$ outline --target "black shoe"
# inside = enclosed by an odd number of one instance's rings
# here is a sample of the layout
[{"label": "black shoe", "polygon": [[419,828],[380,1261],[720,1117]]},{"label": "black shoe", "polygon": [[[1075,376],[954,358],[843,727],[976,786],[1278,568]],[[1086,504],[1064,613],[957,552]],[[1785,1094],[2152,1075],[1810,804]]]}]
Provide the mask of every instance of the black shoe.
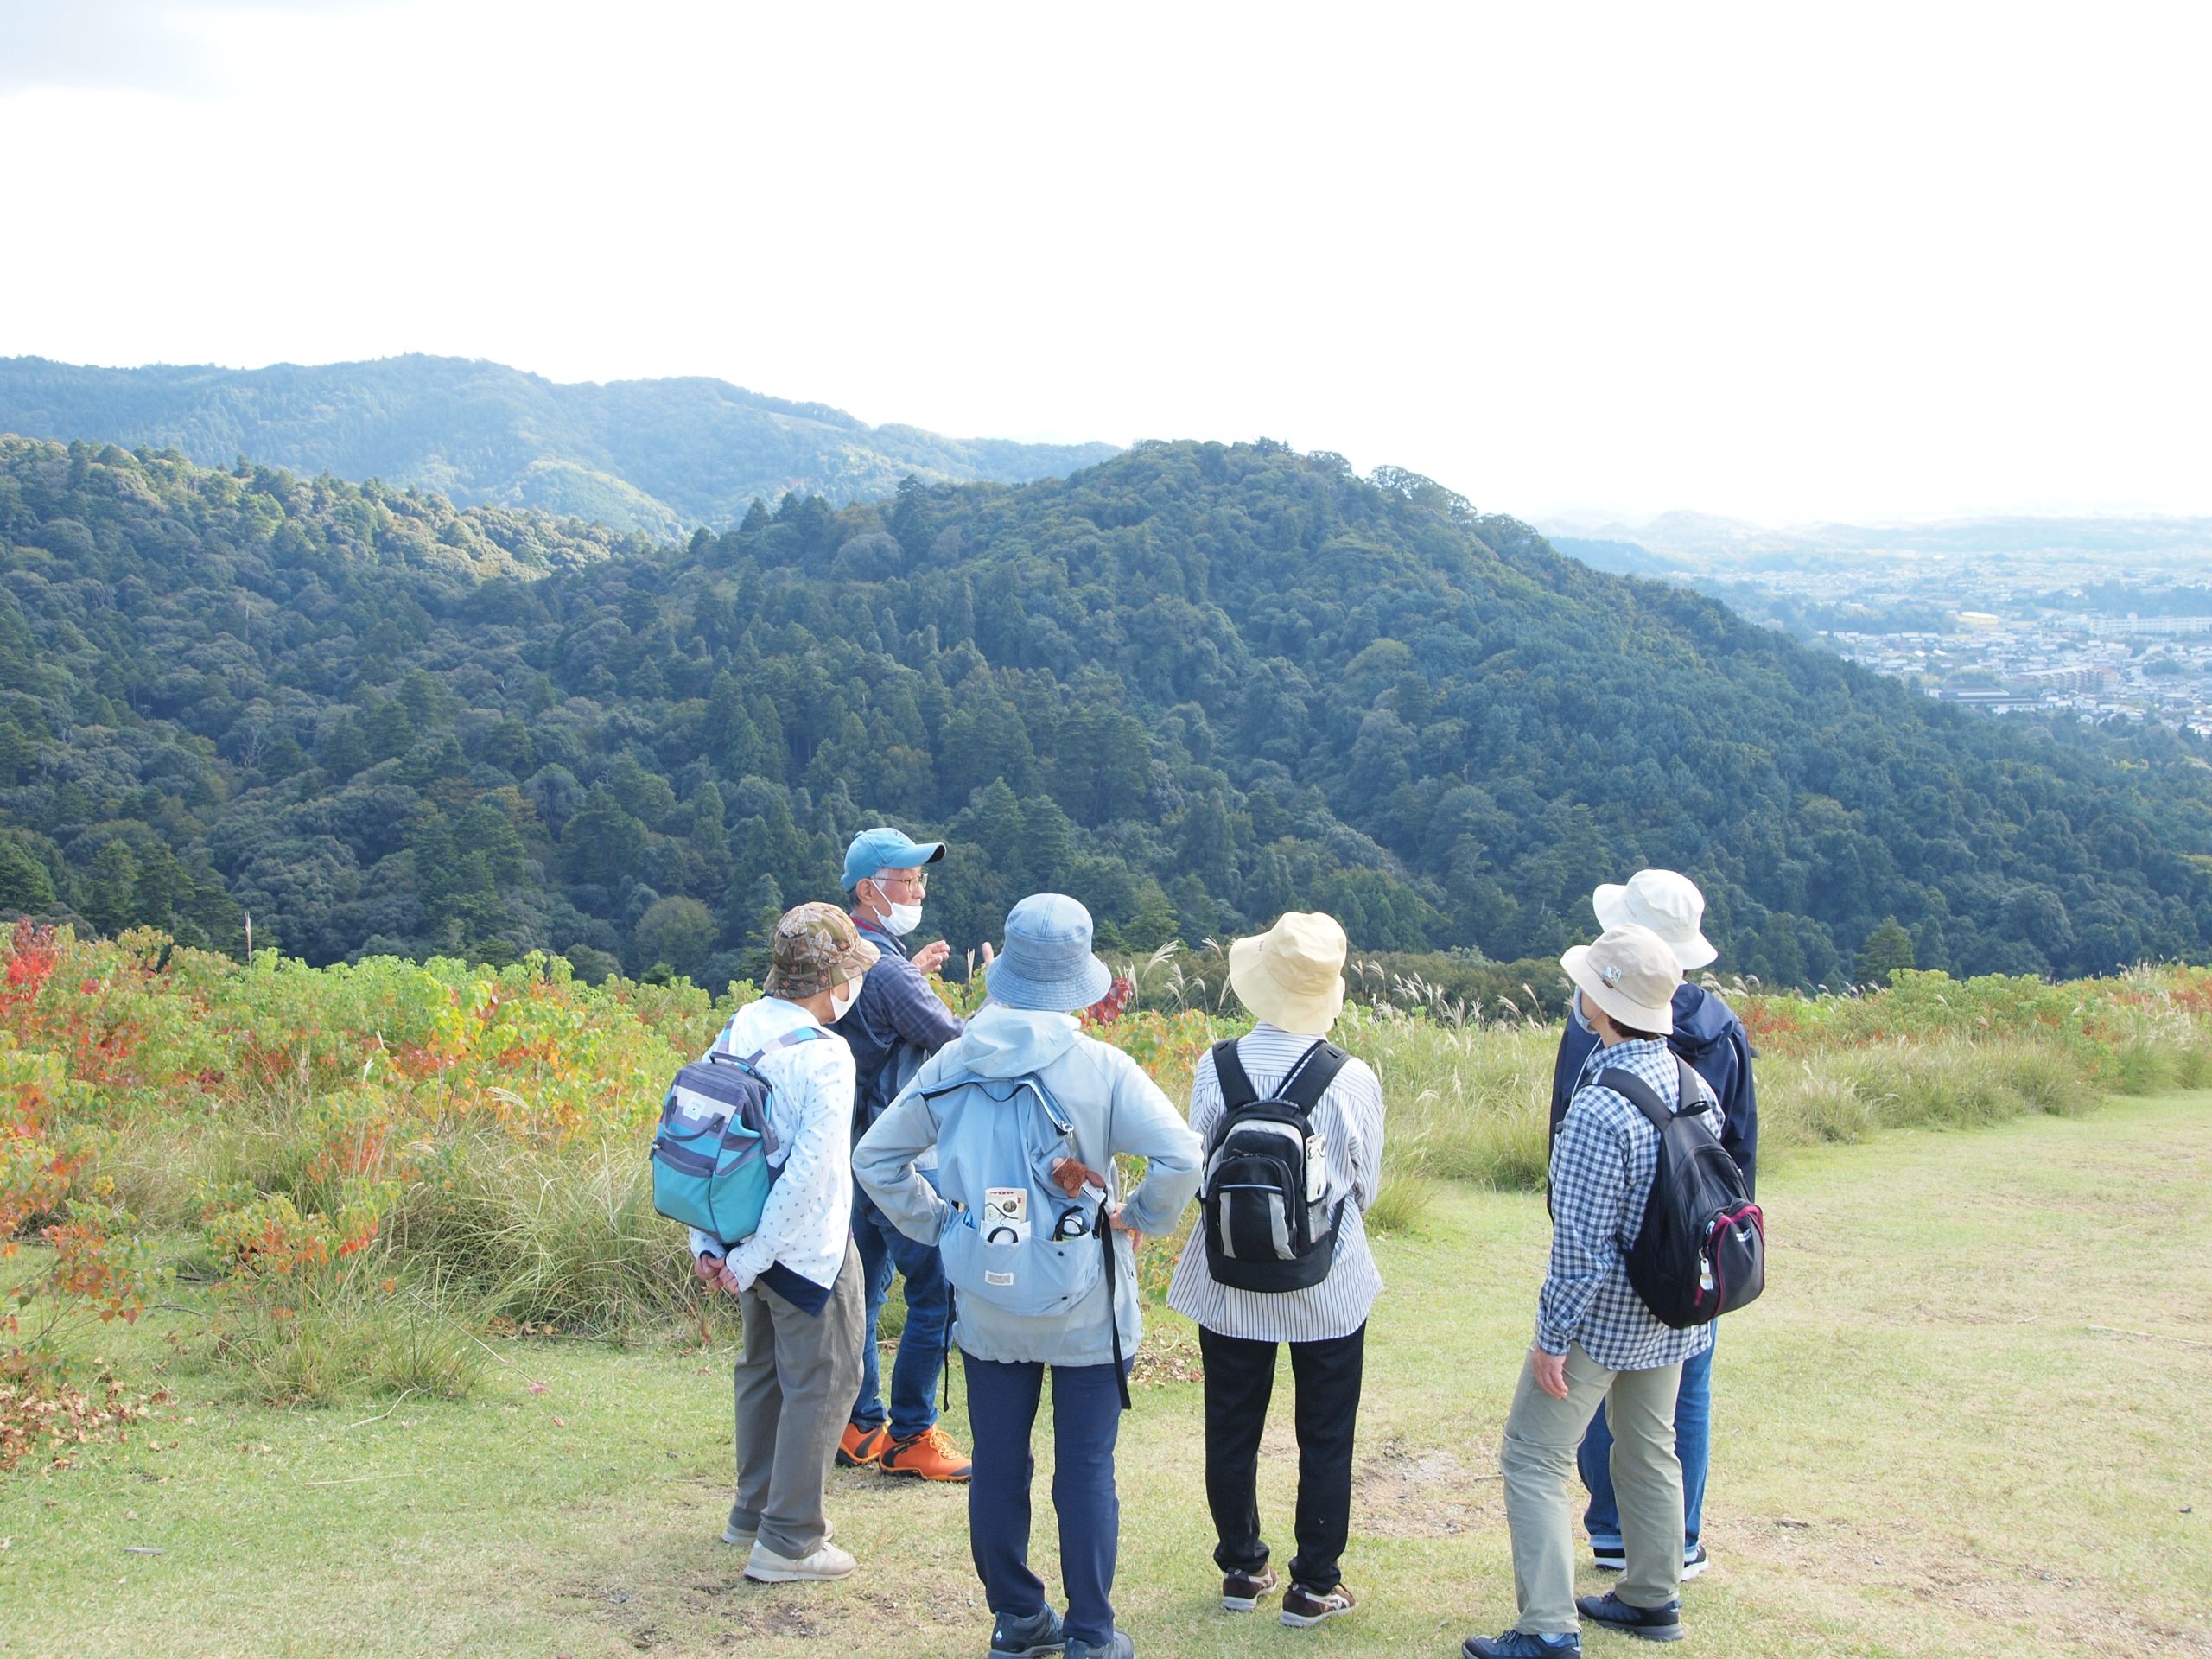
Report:
[{"label": "black shoe", "polygon": [[1579,1635],[1573,1633],[1539,1635],[1509,1630],[1497,1637],[1470,1637],[1463,1643],[1462,1659],[1578,1659],[1582,1650]]},{"label": "black shoe", "polygon": [[1599,1571],[1617,1573],[1624,1571],[1625,1564],[1624,1545],[1592,1545],[1593,1565]]},{"label": "black shoe", "polygon": [[1700,1577],[1709,1563],[1707,1552],[1701,1542],[1692,1546],[1686,1551],[1681,1577],[1684,1582]]},{"label": "black shoe", "polygon": [[1671,1642],[1682,1639],[1679,1599],[1650,1608],[1638,1608],[1622,1601],[1616,1593],[1610,1592],[1601,1597],[1578,1598],[1577,1606],[1583,1617],[1628,1635],[1649,1641]]},{"label": "black shoe", "polygon": [[995,1621],[989,1651],[994,1659],[1043,1659],[1063,1651],[1065,1643],[1058,1615],[1048,1605],[1027,1618],[1010,1618],[1001,1614]]}]

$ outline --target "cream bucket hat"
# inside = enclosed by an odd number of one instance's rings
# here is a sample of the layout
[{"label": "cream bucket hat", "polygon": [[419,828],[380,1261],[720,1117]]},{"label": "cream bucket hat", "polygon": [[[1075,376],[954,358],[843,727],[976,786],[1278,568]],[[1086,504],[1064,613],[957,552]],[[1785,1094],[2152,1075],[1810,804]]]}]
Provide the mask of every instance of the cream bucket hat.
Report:
[{"label": "cream bucket hat", "polygon": [[1719,952],[1700,931],[1705,902],[1700,890],[1687,877],[1670,870],[1648,868],[1637,872],[1626,884],[1601,884],[1592,893],[1592,907],[1600,929],[1607,930],[1635,924],[1656,932],[1670,947],[1681,968],[1687,972],[1707,966],[1715,960]]},{"label": "cream bucket hat", "polygon": [[1649,928],[1631,925],[1607,929],[1592,945],[1571,947],[1561,957],[1561,966],[1586,998],[1614,1020],[1635,1031],[1665,1035],[1674,1029],[1672,999],[1683,977],[1674,952],[1666,941]]},{"label": "cream bucket hat", "polygon": [[1335,918],[1320,913],[1291,912],[1284,914],[1268,932],[1234,941],[1229,950],[1229,981],[1241,1001],[1255,1016],[1290,1033],[1319,1037],[1327,1033],[1340,1012],[1346,991],[1342,972],[1348,949],[1347,936]]}]

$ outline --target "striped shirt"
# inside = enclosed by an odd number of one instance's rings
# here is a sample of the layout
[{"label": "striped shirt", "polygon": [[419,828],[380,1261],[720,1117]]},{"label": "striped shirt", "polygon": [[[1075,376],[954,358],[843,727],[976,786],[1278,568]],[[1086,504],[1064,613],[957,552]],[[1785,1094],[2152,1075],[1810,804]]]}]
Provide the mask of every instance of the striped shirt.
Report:
[{"label": "striped shirt", "polygon": [[[1330,1274],[1319,1284],[1295,1291],[1262,1293],[1221,1286],[1209,1270],[1203,1220],[1193,1229],[1169,1287],[1168,1305],[1211,1332],[1247,1340],[1311,1342],[1348,1337],[1363,1325],[1382,1285],[1364,1231],[1363,1213],[1380,1189],[1385,1108],[1378,1079],[1364,1063],[1353,1058],[1339,1071],[1311,1115],[1315,1132],[1324,1138],[1327,1188],[1325,1203],[1332,1211],[1346,1197]],[[1238,1041],[1237,1056],[1260,1097],[1268,1096],[1316,1040],[1262,1022]],[[1194,1071],[1189,1123],[1203,1142],[1208,1141],[1224,1106],[1211,1051]]]},{"label": "striped shirt", "polygon": [[[1647,1083],[1663,1103],[1675,1103],[1681,1082],[1675,1056],[1663,1039],[1634,1040],[1594,1050],[1560,1127],[1549,1161],[1554,1232],[1548,1269],[1539,1298],[1535,1342],[1544,1352],[1558,1355],[1578,1343],[1596,1363],[1615,1371],[1656,1369],[1680,1363],[1704,1351],[1713,1337],[1710,1325],[1676,1331],[1651,1314],[1627,1277],[1626,1253],[1640,1230],[1656,1175],[1660,1133],[1633,1103],[1593,1080],[1599,1072],[1617,1067]],[[1717,1107],[1706,1116],[1707,1128],[1717,1131]]]}]

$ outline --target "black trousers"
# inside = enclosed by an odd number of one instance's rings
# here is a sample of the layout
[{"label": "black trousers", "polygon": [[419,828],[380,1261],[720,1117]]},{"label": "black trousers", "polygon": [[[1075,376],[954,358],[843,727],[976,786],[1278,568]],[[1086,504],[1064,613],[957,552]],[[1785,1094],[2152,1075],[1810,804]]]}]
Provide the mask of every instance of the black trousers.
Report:
[{"label": "black trousers", "polygon": [[[1293,1581],[1319,1594],[1336,1589],[1340,1579],[1339,1563],[1348,1535],[1355,1428],[1362,1384],[1364,1326],[1344,1338],[1290,1344],[1300,1470],[1294,1520],[1298,1551],[1288,1569]],[[1214,1560],[1224,1573],[1262,1571],[1270,1555],[1261,1533],[1255,1492],[1256,1462],[1275,1376],[1278,1344],[1225,1337],[1201,1327],[1199,1336],[1205,1373],[1207,1497],[1218,1538]]]}]

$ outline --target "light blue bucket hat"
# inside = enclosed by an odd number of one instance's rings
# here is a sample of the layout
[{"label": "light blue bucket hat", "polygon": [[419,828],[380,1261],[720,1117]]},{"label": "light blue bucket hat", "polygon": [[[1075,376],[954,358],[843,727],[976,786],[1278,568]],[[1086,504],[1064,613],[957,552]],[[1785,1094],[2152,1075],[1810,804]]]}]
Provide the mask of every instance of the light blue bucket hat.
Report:
[{"label": "light blue bucket hat", "polygon": [[1112,986],[1111,972],[1092,951],[1093,925],[1090,912],[1077,900],[1061,893],[1039,893],[1022,899],[1007,916],[1003,948],[985,970],[987,991],[999,1003],[1019,1009],[1068,1013],[1087,1008],[1103,998]]}]

